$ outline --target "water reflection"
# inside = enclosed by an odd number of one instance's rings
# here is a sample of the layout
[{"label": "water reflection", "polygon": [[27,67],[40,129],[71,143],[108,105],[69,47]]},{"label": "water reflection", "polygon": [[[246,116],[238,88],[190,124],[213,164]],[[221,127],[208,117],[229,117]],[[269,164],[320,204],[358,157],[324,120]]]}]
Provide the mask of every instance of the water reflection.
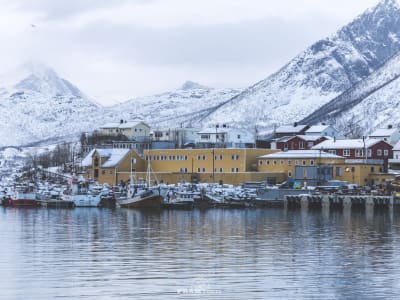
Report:
[{"label": "water reflection", "polygon": [[0,213],[2,244],[0,252],[1,299],[26,299],[27,295],[39,299],[52,299],[56,297],[94,299],[124,298],[137,299],[175,299],[200,298],[204,299],[337,298],[396,298],[400,296],[398,279],[400,271],[399,260],[399,210],[357,210],[346,208],[342,210],[310,209],[293,210],[269,209],[226,210],[222,209],[185,211],[169,210],[154,212],[147,212],[125,209],[112,210],[83,208],[70,210],[22,209],[1,208]]}]

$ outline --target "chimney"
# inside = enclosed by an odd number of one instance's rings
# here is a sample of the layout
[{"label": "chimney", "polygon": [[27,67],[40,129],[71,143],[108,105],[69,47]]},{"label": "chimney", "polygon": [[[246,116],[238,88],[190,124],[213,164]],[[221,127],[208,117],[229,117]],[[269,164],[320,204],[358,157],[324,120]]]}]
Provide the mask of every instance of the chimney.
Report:
[{"label": "chimney", "polygon": [[392,129],[393,127],[390,123],[388,126],[388,129]]},{"label": "chimney", "polygon": [[124,120],[122,118],[120,121],[120,124],[123,124],[124,122]]}]

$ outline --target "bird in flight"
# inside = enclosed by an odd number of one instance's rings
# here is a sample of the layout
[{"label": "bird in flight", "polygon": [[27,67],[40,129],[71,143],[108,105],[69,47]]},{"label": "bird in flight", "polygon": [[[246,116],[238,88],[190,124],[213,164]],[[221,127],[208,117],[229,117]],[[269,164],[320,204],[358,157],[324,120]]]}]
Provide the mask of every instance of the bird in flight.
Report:
[{"label": "bird in flight", "polygon": [[31,24],[30,23],[31,27],[36,27],[36,25],[35,24]]}]

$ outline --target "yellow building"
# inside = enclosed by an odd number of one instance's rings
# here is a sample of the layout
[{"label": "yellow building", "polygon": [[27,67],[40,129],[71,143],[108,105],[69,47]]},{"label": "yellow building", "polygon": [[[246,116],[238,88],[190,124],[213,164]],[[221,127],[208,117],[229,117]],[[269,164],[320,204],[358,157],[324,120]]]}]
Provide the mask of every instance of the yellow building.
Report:
[{"label": "yellow building", "polygon": [[85,178],[91,178],[101,183],[116,184],[122,181],[126,182],[129,178],[132,168],[132,172],[145,170],[145,165],[144,161],[135,150],[125,149],[93,149],[82,162],[82,167],[85,173]]},{"label": "yellow building", "polygon": [[340,164],[344,164],[345,160],[343,157],[329,153],[316,150],[290,150],[292,151],[279,152],[258,157],[258,171],[268,173],[283,174],[286,181],[288,179],[292,180],[306,182],[310,185],[316,185],[320,181],[333,179],[333,166]]},{"label": "yellow building", "polygon": [[144,159],[139,156],[136,151],[127,149],[95,149],[84,159],[82,164],[86,169],[86,177],[95,179],[101,183],[105,183],[114,184],[128,181],[131,173],[131,165],[136,179],[146,179],[147,166],[149,165],[152,173],[152,181],[174,183],[181,181],[220,182],[235,184],[240,184],[246,181],[263,181],[268,179],[265,174],[257,171],[257,157],[259,156],[275,152],[278,150],[262,149],[250,149],[240,148],[234,149],[217,148],[213,149],[182,149],[144,150]]},{"label": "yellow building", "polygon": [[383,173],[383,166],[381,162],[370,160],[365,161],[361,160],[347,160],[343,157],[330,153],[317,150],[291,150],[293,151],[280,152],[258,157],[258,171],[273,174],[282,174],[285,180],[300,182],[310,185],[322,185],[330,180],[338,180],[356,184],[362,186],[376,184],[381,184],[394,177],[392,175]]}]

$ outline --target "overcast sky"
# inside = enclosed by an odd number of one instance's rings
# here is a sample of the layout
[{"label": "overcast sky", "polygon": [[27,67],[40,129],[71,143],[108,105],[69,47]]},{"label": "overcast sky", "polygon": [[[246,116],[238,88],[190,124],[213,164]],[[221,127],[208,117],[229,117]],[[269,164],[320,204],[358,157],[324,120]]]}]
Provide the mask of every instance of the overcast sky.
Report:
[{"label": "overcast sky", "polygon": [[42,62],[56,70],[60,75],[75,84],[85,93],[104,105],[109,105],[132,98],[176,89],[189,79],[211,87],[246,87],[264,78],[281,67],[297,54],[317,40],[330,35],[368,8],[374,6],[379,0],[64,0],[0,0],[0,68],[4,71],[30,61]]}]

